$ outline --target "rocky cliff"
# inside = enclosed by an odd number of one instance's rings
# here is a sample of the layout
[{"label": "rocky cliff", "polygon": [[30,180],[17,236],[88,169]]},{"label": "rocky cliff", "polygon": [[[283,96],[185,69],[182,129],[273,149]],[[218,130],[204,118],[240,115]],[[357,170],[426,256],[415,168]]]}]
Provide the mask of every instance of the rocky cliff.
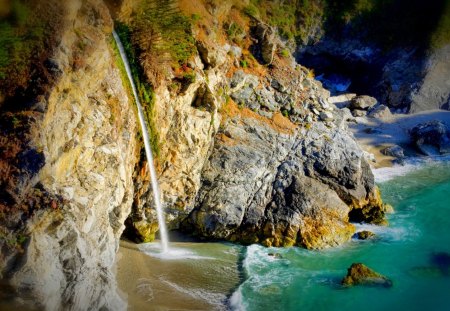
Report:
[{"label": "rocky cliff", "polygon": [[[290,55],[282,52],[285,47],[272,28],[257,19],[239,16],[245,20],[241,34],[245,39],[238,44],[227,36],[220,38],[221,28],[230,23],[225,16],[238,14],[236,7],[219,4],[204,7],[200,2],[196,7],[185,5],[189,13],[201,15],[202,19],[193,26],[193,35],[196,40],[197,51],[187,65],[195,74],[195,82],[189,83],[181,93],[174,92],[168,82],[155,89],[157,101],[156,118],[162,146],[159,162],[161,190],[166,207],[167,221],[173,229],[179,228],[188,233],[210,238],[278,246],[296,245],[311,248],[322,248],[340,244],[348,240],[355,230],[350,221],[383,222],[384,210],[369,167],[363,153],[347,130],[346,123],[347,116],[327,102],[330,95],[305,67],[298,66]],[[135,216],[130,222],[139,240],[152,240],[157,228],[152,202],[147,199],[149,186],[140,182]],[[221,25],[214,16],[224,17]]]},{"label": "rocky cliff", "polygon": [[[136,120],[132,103],[129,99],[119,71],[115,64],[110,36],[113,24],[106,6],[100,1],[69,1],[64,6],[63,32],[60,41],[50,61],[57,76],[47,93],[37,94],[36,105],[29,110],[17,112],[3,112],[3,117],[18,118],[23,115],[31,115],[28,119],[20,119],[28,129],[25,142],[28,146],[17,156],[28,160],[10,163],[16,167],[9,177],[9,184],[1,184],[4,191],[14,198],[2,211],[1,232],[2,259],[0,263],[3,278],[1,300],[5,302],[16,297],[21,297],[8,302],[21,308],[56,310],[65,309],[81,310],[96,309],[122,309],[126,306],[116,293],[115,278],[111,271],[125,219],[130,211],[133,198],[133,185],[132,176],[136,159]],[[24,135],[19,124],[10,135]]]},{"label": "rocky cliff", "polygon": [[[418,0],[396,0],[384,2],[370,0],[364,1],[354,1],[346,2],[326,1],[313,1],[319,8],[322,31],[310,40],[297,45],[296,59],[305,66],[312,68],[331,89],[340,84],[334,93],[339,93],[343,91],[374,96],[382,103],[398,113],[415,112],[437,109],[449,110],[450,88],[449,74],[450,66],[450,36],[450,1],[440,0],[428,3]],[[314,28],[299,18],[306,29]],[[307,16],[312,17],[312,12]]]},{"label": "rocky cliff", "polygon": [[[179,1],[167,16],[189,27],[173,29],[183,34],[187,49],[176,50],[176,56],[164,46],[180,42],[160,35],[168,28],[145,28],[145,32],[139,33],[140,27],[149,25],[146,20],[142,24],[139,1],[108,2],[109,8],[100,0],[80,0],[62,4],[61,36],[46,64],[52,74],[45,90],[35,90],[33,105],[11,110],[15,97],[6,97],[2,110],[2,147],[10,156],[1,158],[6,177],[1,180],[1,243],[2,299],[21,307],[29,306],[53,310],[124,309],[126,305],[118,296],[111,269],[120,237],[126,225],[129,236],[145,241],[153,240],[158,229],[150,194],[149,179],[136,128],[135,110],[111,36],[113,24],[110,11],[118,24],[128,29],[132,39],[130,45],[143,82],[152,84],[152,106],[146,111],[158,141],[157,166],[167,222],[170,228],[211,239],[223,239],[244,243],[261,243],[268,246],[299,246],[315,249],[339,245],[350,239],[354,231],[351,221],[383,224],[384,209],[370,169],[363,153],[347,129],[347,114],[328,103],[329,93],[309,70],[297,64],[274,29],[260,20],[243,13],[245,4],[232,3]],[[152,33],[151,40],[144,40],[147,33]],[[11,141],[17,142],[19,147],[10,146]]]}]

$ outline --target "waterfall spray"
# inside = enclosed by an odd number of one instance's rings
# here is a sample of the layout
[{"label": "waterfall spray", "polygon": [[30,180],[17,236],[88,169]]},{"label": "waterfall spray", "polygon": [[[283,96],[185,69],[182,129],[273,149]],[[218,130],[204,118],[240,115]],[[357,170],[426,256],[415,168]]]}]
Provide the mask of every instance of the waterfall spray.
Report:
[{"label": "waterfall spray", "polygon": [[153,161],[153,157],[148,133],[144,117],[143,111],[132,76],[128,60],[123,46],[119,37],[115,31],[113,31],[113,35],[119,50],[120,55],[124,64],[128,78],[130,82],[133,94],[138,110],[138,115],[143,137],[148,166],[150,172],[151,182],[156,209],[159,226],[160,235],[162,252],[165,253],[169,251],[169,243],[162,205],[160,199],[160,193],[155,169]]}]

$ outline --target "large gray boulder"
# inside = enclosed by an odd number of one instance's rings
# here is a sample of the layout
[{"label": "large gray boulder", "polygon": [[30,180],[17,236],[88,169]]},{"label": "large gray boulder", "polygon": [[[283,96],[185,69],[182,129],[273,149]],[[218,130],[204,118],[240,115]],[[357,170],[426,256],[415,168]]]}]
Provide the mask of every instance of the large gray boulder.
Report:
[{"label": "large gray boulder", "polygon": [[384,120],[391,118],[392,116],[390,109],[387,106],[383,105],[379,105],[373,109],[368,113],[368,117],[377,119]]},{"label": "large gray boulder", "polygon": [[444,123],[437,120],[419,124],[410,130],[410,135],[413,142],[416,146],[423,154],[428,155],[445,154],[450,152],[450,132]]},{"label": "large gray boulder", "polygon": [[350,223],[349,213],[353,210],[362,209],[368,206],[381,211],[383,208],[375,186],[373,176],[360,148],[348,132],[335,128],[328,128],[321,122],[313,123],[309,129],[291,127],[281,122],[263,122],[253,117],[235,117],[226,122],[216,141],[210,157],[204,168],[202,176],[203,183],[198,195],[196,206],[185,224],[185,228],[202,236],[246,243],[261,243],[268,246],[284,246],[297,245],[309,248],[321,248],[338,245],[350,239],[355,230]]},{"label": "large gray boulder", "polygon": [[377,103],[377,99],[366,95],[361,95],[355,97],[351,99],[350,105],[350,109],[354,109],[367,110],[370,108],[374,107]]}]

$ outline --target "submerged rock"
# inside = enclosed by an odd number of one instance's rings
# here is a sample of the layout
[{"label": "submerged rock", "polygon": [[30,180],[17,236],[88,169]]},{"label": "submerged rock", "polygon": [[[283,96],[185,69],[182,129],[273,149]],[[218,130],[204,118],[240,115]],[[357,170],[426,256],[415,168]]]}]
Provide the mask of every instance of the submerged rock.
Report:
[{"label": "submerged rock", "polygon": [[279,253],[268,253],[268,256],[279,259],[281,259],[284,257]]},{"label": "submerged rock", "polygon": [[444,252],[435,252],[431,254],[431,262],[434,266],[440,270],[442,274],[448,276],[450,273],[450,253]]},{"label": "submerged rock", "polygon": [[390,279],[378,273],[361,263],[353,263],[348,270],[347,274],[344,278],[341,283],[346,286],[362,285],[373,286],[392,287],[393,283]]},{"label": "submerged rock", "polygon": [[368,231],[364,230],[364,231],[357,232],[353,237],[358,239],[361,240],[365,240],[373,238],[376,236],[373,232]]}]

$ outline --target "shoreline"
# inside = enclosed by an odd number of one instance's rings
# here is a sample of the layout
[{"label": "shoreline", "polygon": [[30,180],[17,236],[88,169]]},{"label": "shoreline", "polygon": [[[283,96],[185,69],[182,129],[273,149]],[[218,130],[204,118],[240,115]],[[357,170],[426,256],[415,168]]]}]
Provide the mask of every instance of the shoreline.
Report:
[{"label": "shoreline", "polygon": [[[175,242],[171,242],[171,247],[176,250],[188,250],[197,257],[190,260],[182,259],[168,260],[151,253],[154,248],[142,249],[142,244],[137,244],[125,240],[121,240],[114,267],[119,295],[127,302],[128,310],[226,310],[230,307],[227,303],[242,281],[242,269],[239,265],[242,247],[238,245],[232,246],[233,252],[229,252],[230,245],[218,242],[195,242],[187,240],[180,242],[180,237],[176,237]],[[382,120],[363,117],[357,118],[358,123],[349,123],[349,129],[353,134],[361,149],[374,155],[376,161],[370,163],[377,182],[384,182],[394,177],[406,174],[431,158],[419,154],[411,145],[408,130],[420,123],[435,120],[440,120],[450,128],[450,111],[437,110],[409,115],[393,115],[388,119]],[[398,145],[404,148],[407,163],[403,166],[393,164],[394,157],[388,156],[381,153],[382,149],[393,145]],[[149,243],[144,245],[153,246],[158,243]]]},{"label": "shoreline", "polygon": [[239,259],[241,247],[218,242],[205,243],[201,242],[171,242],[171,252],[182,254],[178,257],[168,258],[158,258],[157,243],[137,244],[125,240],[121,240],[114,269],[116,276],[119,295],[127,302],[129,310],[227,310],[226,302],[231,294],[239,285],[241,280],[240,276]]},{"label": "shoreline", "polygon": [[381,153],[383,149],[394,145],[398,145],[403,148],[407,158],[427,158],[421,154],[412,146],[408,130],[421,123],[436,120],[443,122],[450,129],[450,111],[440,110],[433,110],[412,114],[396,114],[384,119],[379,119],[364,117],[355,117],[356,123],[349,123],[349,128],[362,150],[366,151],[374,156],[375,162],[370,162],[372,169],[376,169],[392,167],[395,157],[385,155]]}]

